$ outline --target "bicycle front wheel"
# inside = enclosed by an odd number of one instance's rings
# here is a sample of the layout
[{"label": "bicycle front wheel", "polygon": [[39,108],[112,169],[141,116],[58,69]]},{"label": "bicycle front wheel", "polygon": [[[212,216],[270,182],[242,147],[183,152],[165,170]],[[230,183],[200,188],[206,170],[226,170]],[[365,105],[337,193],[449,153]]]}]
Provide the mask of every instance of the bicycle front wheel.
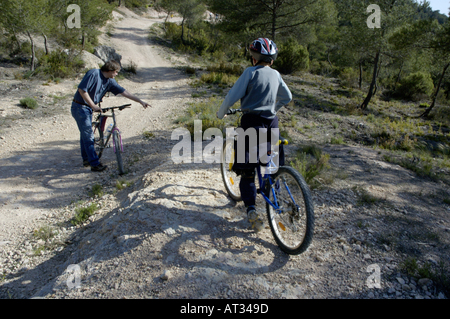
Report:
[{"label": "bicycle front wheel", "polygon": [[278,206],[277,210],[267,202],[266,206],[270,228],[277,243],[284,252],[293,255],[297,255],[306,251],[312,240],[314,228],[314,217],[313,204],[310,190],[303,177],[294,168],[285,166],[279,168],[278,172],[274,174],[271,188],[267,194],[271,202]]},{"label": "bicycle front wheel", "polygon": [[240,180],[240,176],[237,175],[232,169],[234,162],[235,157],[234,140],[229,140],[224,142],[224,144],[221,159],[221,165],[220,163],[222,177],[226,190],[229,195],[233,200],[238,201],[242,200],[239,187]]},{"label": "bicycle front wheel", "polygon": [[122,156],[122,146],[120,133],[116,130],[117,131],[114,131],[112,135],[113,135],[114,150],[115,152],[118,165],[119,174],[122,175],[123,175],[125,171],[124,170]]}]

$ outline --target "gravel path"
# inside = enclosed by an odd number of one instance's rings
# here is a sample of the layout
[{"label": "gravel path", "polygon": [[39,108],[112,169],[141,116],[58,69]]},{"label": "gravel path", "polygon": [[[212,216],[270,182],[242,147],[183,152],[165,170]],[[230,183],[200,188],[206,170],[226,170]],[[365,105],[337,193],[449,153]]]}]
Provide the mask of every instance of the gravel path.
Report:
[{"label": "gravel path", "polygon": [[[0,159],[0,298],[307,298],[446,298],[438,282],[403,272],[405,261],[413,259],[418,262],[417,268],[437,271],[440,265],[449,263],[449,206],[442,203],[441,194],[447,190],[441,184],[421,179],[401,167],[384,162],[376,150],[349,145],[327,145],[323,150],[331,155],[330,164],[336,171],[344,171],[346,176],[323,189],[313,191],[316,219],[316,231],[311,249],[299,256],[286,256],[276,245],[268,228],[257,234],[248,229],[242,204],[237,204],[226,196],[217,164],[174,164],[170,157],[172,148],[179,141],[172,141],[173,120],[193,99],[188,77],[170,62],[166,50],[148,41],[148,28],[159,19],[140,17],[124,9],[125,16],[115,22],[114,36],[101,38],[102,44],[114,46],[125,62],[132,61],[138,65],[137,75],[119,83],[153,106],[146,110],[136,104],[121,113],[119,119],[126,149],[125,163],[129,172],[124,178],[117,175],[112,151],[107,150],[103,161],[110,166],[106,172],[95,174],[82,167],[78,149],[78,132],[70,113],[70,100],[80,79],[44,86],[40,83],[11,80],[11,70],[3,68],[0,89],[4,97],[0,102]],[[82,225],[74,226],[68,222],[74,217],[76,209],[96,203],[100,209]],[[35,111],[18,108],[18,100],[26,95],[36,96],[42,107]],[[122,105],[129,101],[120,97],[109,97],[102,106]],[[102,185],[104,195],[91,198],[89,192],[95,184]],[[376,199],[370,203],[363,201],[367,194]],[[178,64],[183,63],[183,58],[171,58]],[[287,152],[295,152],[295,144]]]}]

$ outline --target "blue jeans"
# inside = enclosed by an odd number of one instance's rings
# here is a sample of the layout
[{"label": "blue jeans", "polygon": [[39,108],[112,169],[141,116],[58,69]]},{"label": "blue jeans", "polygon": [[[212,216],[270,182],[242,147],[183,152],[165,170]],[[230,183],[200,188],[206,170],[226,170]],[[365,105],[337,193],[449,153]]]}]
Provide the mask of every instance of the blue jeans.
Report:
[{"label": "blue jeans", "polygon": [[95,150],[94,141],[94,134],[92,128],[92,109],[88,106],[81,105],[77,103],[73,102],[71,108],[71,112],[78,126],[80,133],[80,142],[81,154],[83,161],[88,161],[91,167],[94,167],[100,165],[99,158]]}]

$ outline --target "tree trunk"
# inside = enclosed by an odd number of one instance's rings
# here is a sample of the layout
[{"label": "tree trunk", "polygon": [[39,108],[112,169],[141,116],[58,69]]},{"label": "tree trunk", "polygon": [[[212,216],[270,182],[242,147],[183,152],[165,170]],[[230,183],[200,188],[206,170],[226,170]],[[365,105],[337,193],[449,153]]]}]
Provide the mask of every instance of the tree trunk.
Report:
[{"label": "tree trunk", "polygon": [[427,117],[433,108],[434,108],[435,104],[440,88],[441,84],[447,70],[450,65],[450,62],[446,64],[441,74],[438,84],[434,93],[432,97],[432,102],[430,106],[420,117]]},{"label": "tree trunk", "polygon": [[275,35],[276,31],[276,21],[277,17],[276,12],[276,10],[275,7],[272,15],[272,38],[271,40],[275,42],[276,34]]},{"label": "tree trunk", "polygon": [[34,42],[31,35],[29,31],[26,31],[28,36],[29,36],[31,42],[32,56],[31,60],[30,71],[34,71],[35,69],[35,47]]},{"label": "tree trunk", "polygon": [[47,37],[43,32],[44,42],[45,50],[45,54],[47,55],[49,54],[48,45]]},{"label": "tree trunk", "polygon": [[403,72],[404,61],[402,61],[402,64],[401,64],[399,72],[397,76],[396,81],[394,84],[394,92],[397,88],[397,85],[400,81],[402,70]]},{"label": "tree trunk", "polygon": [[380,50],[378,50],[375,56],[374,63],[374,67],[372,79],[369,89],[369,91],[365,99],[361,105],[360,108],[362,109],[366,109],[374,93],[374,89],[376,85],[377,76],[378,72],[378,65],[380,57]]},{"label": "tree trunk", "polygon": [[330,59],[330,52],[328,49],[327,56],[327,60],[331,68],[333,68],[333,65]]},{"label": "tree trunk", "polygon": [[359,65],[359,89],[362,89],[362,83],[363,71],[362,60],[360,60]]},{"label": "tree trunk", "polygon": [[[381,56],[379,59],[379,64],[377,72],[376,79],[378,78],[380,70],[381,70],[382,61],[381,60]],[[378,84],[379,83],[375,82],[375,86],[374,90],[373,95],[375,95],[378,89]]]},{"label": "tree trunk", "polygon": [[183,45],[187,44],[185,42],[184,36],[184,32],[185,20],[184,17],[181,24],[182,28],[181,39]]}]

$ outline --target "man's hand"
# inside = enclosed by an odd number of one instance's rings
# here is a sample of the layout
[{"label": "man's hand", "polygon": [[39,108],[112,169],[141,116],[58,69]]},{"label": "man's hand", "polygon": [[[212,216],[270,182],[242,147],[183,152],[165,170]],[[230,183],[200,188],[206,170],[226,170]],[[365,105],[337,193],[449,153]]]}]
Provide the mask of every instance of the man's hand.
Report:
[{"label": "man's hand", "polygon": [[[216,112],[216,117],[220,119],[219,115],[219,111]],[[227,117],[227,114],[225,114],[223,118]]]},{"label": "man's hand", "polygon": [[91,107],[94,113],[95,112],[102,112],[102,110],[99,106],[95,105],[93,106],[95,107]]},{"label": "man's hand", "polygon": [[125,97],[141,104],[144,108],[145,110],[147,107],[151,107],[151,105],[143,101],[137,97],[126,90],[120,94]]},{"label": "man's hand", "polygon": [[144,108],[145,109],[148,107],[153,107],[151,105],[145,102],[141,102],[141,104]]}]

